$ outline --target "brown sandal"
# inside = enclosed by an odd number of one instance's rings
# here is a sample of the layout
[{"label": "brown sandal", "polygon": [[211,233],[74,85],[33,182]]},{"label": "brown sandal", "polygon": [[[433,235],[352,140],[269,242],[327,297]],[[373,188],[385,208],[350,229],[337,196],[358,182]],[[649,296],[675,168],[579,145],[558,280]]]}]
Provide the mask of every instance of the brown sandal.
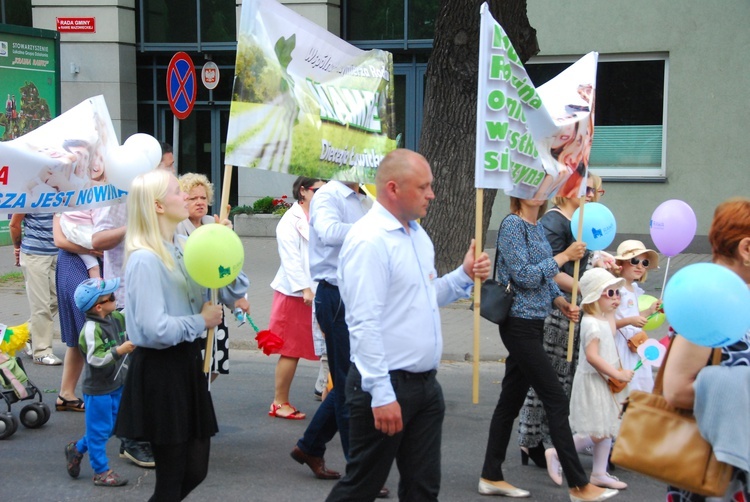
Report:
[{"label": "brown sandal", "polygon": [[66,411],[85,412],[85,407],[84,402],[79,398],[72,400],[68,400],[64,399],[61,395],[57,395],[57,399],[63,402],[60,403],[56,402],[56,411]]}]

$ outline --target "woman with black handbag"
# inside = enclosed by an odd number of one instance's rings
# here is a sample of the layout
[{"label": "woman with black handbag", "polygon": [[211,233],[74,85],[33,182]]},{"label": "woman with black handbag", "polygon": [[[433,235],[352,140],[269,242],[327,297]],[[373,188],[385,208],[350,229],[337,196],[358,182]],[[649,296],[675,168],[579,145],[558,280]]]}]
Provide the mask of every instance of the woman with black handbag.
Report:
[{"label": "woman with black handbag", "polygon": [[530,492],[515,487],[504,480],[502,467],[515,420],[523,404],[528,388],[533,387],[544,404],[550,424],[550,433],[568,482],[571,500],[592,501],[605,500],[617,494],[617,490],[605,489],[590,484],[578,458],[568,420],[568,399],[542,346],[544,321],[554,305],[575,322],[579,317],[579,309],[567,301],[554,280],[562,264],[582,257],[585,251],[585,243],[574,243],[563,252],[553,257],[551,248],[538,221],[547,202],[542,200],[527,200],[511,197],[511,215],[502,222],[498,237],[498,277],[501,284],[511,281],[516,292],[509,318],[500,327],[500,336],[509,353],[500,397],[492,417],[484,463],[478,489],[480,494],[516,497],[529,497]]}]

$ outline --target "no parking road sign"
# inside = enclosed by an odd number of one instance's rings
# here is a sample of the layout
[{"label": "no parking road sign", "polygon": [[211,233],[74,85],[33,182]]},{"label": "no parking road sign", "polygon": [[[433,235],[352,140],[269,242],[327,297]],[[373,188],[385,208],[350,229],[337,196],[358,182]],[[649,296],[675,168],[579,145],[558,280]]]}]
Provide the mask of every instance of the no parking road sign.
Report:
[{"label": "no parking road sign", "polygon": [[189,55],[184,52],[179,52],[174,55],[169,64],[167,72],[167,95],[171,110],[176,117],[181,120],[187,118],[191,112],[195,103],[197,88],[197,83],[195,69],[192,60]]}]

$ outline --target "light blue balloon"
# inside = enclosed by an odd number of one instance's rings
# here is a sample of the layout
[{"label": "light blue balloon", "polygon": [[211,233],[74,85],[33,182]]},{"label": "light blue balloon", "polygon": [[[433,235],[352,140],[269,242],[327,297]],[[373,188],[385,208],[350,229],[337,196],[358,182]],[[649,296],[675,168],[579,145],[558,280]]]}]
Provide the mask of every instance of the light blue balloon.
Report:
[{"label": "light blue balloon", "polygon": [[[614,240],[616,233],[616,222],[613,214],[607,207],[600,203],[592,202],[585,204],[584,211],[582,241],[586,243],[588,249],[594,251],[606,249]],[[579,207],[573,214],[571,221],[571,229],[574,237],[577,237],[580,209]]]},{"label": "light blue balloon", "polygon": [[697,345],[712,347],[722,347],[730,345],[743,337],[750,328],[750,291],[742,279],[728,268],[710,263],[699,263],[690,265],[678,271],[667,283],[663,297],[664,310],[668,321],[676,332]]}]

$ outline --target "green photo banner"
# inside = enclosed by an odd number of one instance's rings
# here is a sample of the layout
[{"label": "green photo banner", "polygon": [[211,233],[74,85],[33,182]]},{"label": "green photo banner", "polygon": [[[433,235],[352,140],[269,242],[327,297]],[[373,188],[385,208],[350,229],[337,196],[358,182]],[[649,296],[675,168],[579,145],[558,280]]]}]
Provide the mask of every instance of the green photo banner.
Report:
[{"label": "green photo banner", "polygon": [[397,145],[394,128],[393,71],[392,54],[379,50],[361,51],[291,10],[272,0],[244,0],[242,5],[235,75],[228,131],[225,163],[306,176],[371,183],[381,159]]},{"label": "green photo banner", "polygon": [[0,25],[0,100],[5,106],[0,111],[0,140],[5,141],[18,138],[54,118],[59,112],[59,45],[57,32],[4,25]]}]

